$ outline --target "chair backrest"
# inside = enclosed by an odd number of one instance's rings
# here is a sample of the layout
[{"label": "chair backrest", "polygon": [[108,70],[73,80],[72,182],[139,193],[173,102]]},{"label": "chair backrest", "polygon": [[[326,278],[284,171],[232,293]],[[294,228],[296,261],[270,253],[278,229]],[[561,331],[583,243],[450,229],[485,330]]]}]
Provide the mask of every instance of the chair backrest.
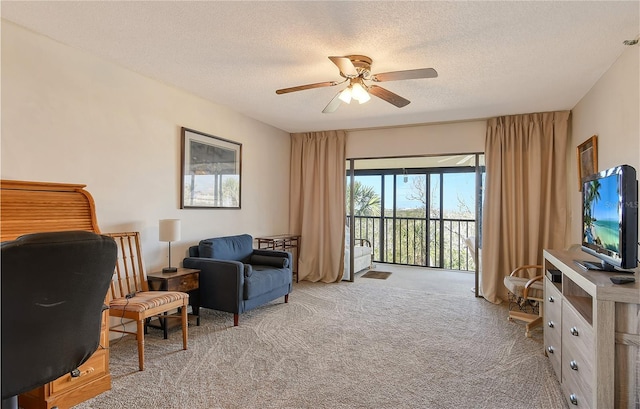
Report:
[{"label": "chair backrest", "polygon": [[38,387],[76,369],[96,351],[99,345],[104,301],[114,269],[116,257],[116,246],[111,238],[88,231],[65,231],[28,234],[1,244],[1,286],[2,399],[8,398]]},{"label": "chair backrest", "polygon": [[117,261],[111,284],[110,291],[111,300],[124,297],[128,294],[144,291],[148,291],[148,285],[144,268],[139,232],[125,232],[121,233],[104,233],[115,240],[117,247]]},{"label": "chair backrest", "polygon": [[464,238],[463,242],[469,251],[471,255],[475,265],[477,266],[479,271],[481,270],[481,257],[480,257],[476,254],[475,241],[475,236],[472,236]]},{"label": "chair backrest", "polygon": [[253,252],[253,239],[251,235],[245,234],[241,235],[229,236],[216,238],[212,238],[200,241],[199,246],[199,255],[200,257],[239,261],[247,264]]}]

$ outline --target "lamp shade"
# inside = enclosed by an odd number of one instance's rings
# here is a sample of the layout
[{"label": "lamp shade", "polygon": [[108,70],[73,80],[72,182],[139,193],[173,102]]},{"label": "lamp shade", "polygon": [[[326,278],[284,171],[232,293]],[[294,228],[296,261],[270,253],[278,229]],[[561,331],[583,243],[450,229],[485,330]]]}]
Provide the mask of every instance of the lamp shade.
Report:
[{"label": "lamp shade", "polygon": [[181,223],[180,219],[163,219],[159,221],[159,241],[166,242],[170,242],[180,240]]},{"label": "lamp shade", "polygon": [[368,94],[361,84],[360,82],[357,82],[352,85],[352,97],[361,103],[366,102],[364,99],[369,98]]},{"label": "lamp shade", "polygon": [[351,86],[349,86],[341,92],[338,98],[342,101],[348,104],[351,102],[352,96]]}]

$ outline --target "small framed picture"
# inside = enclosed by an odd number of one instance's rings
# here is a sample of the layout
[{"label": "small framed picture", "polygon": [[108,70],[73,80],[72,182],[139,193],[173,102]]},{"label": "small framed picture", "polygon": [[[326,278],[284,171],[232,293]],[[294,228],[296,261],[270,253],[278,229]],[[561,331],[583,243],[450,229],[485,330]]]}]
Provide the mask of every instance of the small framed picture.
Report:
[{"label": "small framed picture", "polygon": [[182,127],[181,131],[182,137],[181,192],[181,208],[220,208],[239,209],[241,205],[241,144]]},{"label": "small framed picture", "polygon": [[597,155],[597,136],[595,134],[577,147],[577,159],[578,169],[579,191],[582,191],[582,179],[587,176],[596,173],[598,170]]}]

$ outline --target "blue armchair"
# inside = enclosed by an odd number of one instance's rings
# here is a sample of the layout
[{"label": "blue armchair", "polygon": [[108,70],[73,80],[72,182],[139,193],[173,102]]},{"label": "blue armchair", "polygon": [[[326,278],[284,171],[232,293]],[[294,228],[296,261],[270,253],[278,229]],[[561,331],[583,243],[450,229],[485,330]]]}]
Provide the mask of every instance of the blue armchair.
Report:
[{"label": "blue armchair", "polygon": [[292,253],[282,251],[253,249],[253,237],[247,234],[201,240],[198,246],[189,247],[189,256],[182,261],[185,268],[199,269],[199,307],[234,313],[234,326],[238,326],[239,314],[262,305],[284,295],[284,302],[288,303],[288,296],[292,289]]}]

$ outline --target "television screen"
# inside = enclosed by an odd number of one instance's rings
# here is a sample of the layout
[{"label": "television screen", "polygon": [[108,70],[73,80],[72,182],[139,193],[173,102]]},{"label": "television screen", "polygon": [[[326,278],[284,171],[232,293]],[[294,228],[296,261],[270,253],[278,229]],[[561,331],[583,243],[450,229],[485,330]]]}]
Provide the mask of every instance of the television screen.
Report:
[{"label": "television screen", "polygon": [[582,249],[600,259],[602,263],[594,265],[587,263],[587,268],[615,271],[615,267],[626,269],[635,268],[637,264],[638,221],[637,214],[638,203],[636,173],[634,168],[627,165],[622,165],[585,178],[583,182],[582,200],[583,206],[582,216],[583,220],[582,243]]}]

